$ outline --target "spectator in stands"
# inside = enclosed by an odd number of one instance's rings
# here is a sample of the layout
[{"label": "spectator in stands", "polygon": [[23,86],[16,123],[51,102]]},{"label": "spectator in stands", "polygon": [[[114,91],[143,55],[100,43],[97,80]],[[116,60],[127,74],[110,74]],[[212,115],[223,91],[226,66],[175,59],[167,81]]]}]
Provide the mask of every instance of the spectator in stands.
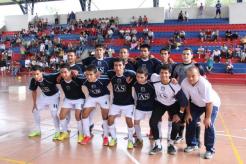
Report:
[{"label": "spectator in stands", "polygon": [[211,72],[213,68],[214,62],[213,58],[211,57],[209,57],[206,63],[206,68],[208,72]]},{"label": "spectator in stands", "polygon": [[232,33],[230,29],[228,29],[227,31],[226,29],[225,36],[226,41],[229,39],[231,39]]},{"label": "spectator in stands", "polygon": [[142,26],[143,24],[143,20],[142,16],[139,16],[138,21],[138,26]]},{"label": "spectator in stands", "polygon": [[205,41],[210,41],[211,39],[212,32],[209,28],[205,33]]},{"label": "spectator in stands", "polygon": [[234,67],[232,63],[231,59],[228,59],[226,63],[226,71],[224,72],[231,74],[233,74],[233,69]]},{"label": "spectator in stands", "polygon": [[198,48],[197,52],[199,60],[202,54],[203,56],[205,52],[205,51],[204,47],[202,45]]},{"label": "spectator in stands", "polygon": [[122,38],[123,40],[125,33],[126,32],[122,29],[120,29],[119,32],[120,38]]},{"label": "spectator in stands", "polygon": [[217,47],[213,52],[212,56],[214,61],[217,63],[220,63],[221,57],[221,52]]},{"label": "spectator in stands", "polygon": [[185,30],[184,32],[183,30],[179,32],[179,37],[183,40],[181,41],[185,40],[186,32],[185,34]]},{"label": "spectator in stands", "polygon": [[244,50],[243,52],[242,50],[240,61],[242,62],[246,62],[246,50]]},{"label": "spectator in stands", "polygon": [[189,16],[188,12],[186,11],[185,10],[184,17],[184,21],[188,22]]},{"label": "spectator in stands", "polygon": [[225,57],[228,51],[228,47],[224,42],[223,45],[221,47],[221,56],[224,57]]},{"label": "spectator in stands", "polygon": [[200,30],[199,37],[200,37],[200,41],[203,42],[204,42],[205,38],[205,34],[204,30]]},{"label": "spectator in stands", "polygon": [[148,19],[146,15],[144,15],[143,20],[143,24],[144,26],[148,25]]},{"label": "spectator in stands", "polygon": [[204,8],[203,3],[200,3],[199,10],[199,16],[202,16],[204,11]]},{"label": "spectator in stands", "polygon": [[131,25],[134,27],[136,27],[138,23],[136,22],[138,22],[136,18],[134,17],[136,16],[132,16],[131,20],[130,21]]},{"label": "spectator in stands", "polygon": [[5,44],[2,42],[0,42],[0,53],[4,52],[6,49]]},{"label": "spectator in stands", "polygon": [[231,40],[234,41],[232,40],[236,40],[240,37],[239,36],[238,32],[233,32],[231,36]]},{"label": "spectator in stands", "polygon": [[11,75],[15,77],[16,77],[20,70],[21,65],[20,64],[18,61],[12,61],[11,66]]},{"label": "spectator in stands", "polygon": [[234,50],[234,54],[236,54],[233,56],[240,58],[241,58],[241,52],[242,54],[241,48],[240,44],[239,46],[238,44]]},{"label": "spectator in stands", "polygon": [[184,21],[184,16],[182,10],[181,10],[178,16],[178,21]]},{"label": "spectator in stands", "polygon": [[216,15],[215,17],[216,19],[218,14],[221,19],[221,8],[222,6],[219,0],[218,0],[216,6],[215,5],[216,9]]},{"label": "spectator in stands", "polygon": [[148,37],[151,43],[152,41],[153,43],[154,36],[154,32],[151,30],[149,30],[148,33]]},{"label": "spectator in stands", "polygon": [[211,41],[218,41],[219,34],[219,30],[214,30],[211,35]]}]

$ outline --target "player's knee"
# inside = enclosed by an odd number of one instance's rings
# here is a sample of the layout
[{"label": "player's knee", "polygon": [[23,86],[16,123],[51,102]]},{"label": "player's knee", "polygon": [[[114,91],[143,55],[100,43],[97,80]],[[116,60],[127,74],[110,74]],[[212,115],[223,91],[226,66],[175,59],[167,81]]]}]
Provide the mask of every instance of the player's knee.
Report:
[{"label": "player's knee", "polygon": [[109,126],[113,125],[114,121],[114,117],[113,116],[109,116],[108,119],[108,124]]}]

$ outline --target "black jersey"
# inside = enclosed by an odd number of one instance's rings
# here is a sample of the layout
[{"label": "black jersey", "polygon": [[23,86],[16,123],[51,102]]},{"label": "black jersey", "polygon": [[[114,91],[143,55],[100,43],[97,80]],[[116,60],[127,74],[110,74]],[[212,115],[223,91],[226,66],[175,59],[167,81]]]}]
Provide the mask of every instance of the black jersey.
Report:
[{"label": "black jersey", "polygon": [[138,59],[135,65],[135,68],[136,70],[141,67],[144,68],[146,68],[148,71],[149,77],[154,73],[158,73],[161,63],[158,59],[153,58],[146,60]]},{"label": "black jersey", "polygon": [[57,74],[49,74],[43,75],[43,80],[41,81],[36,81],[33,77],[31,80],[29,87],[29,89],[33,91],[37,90],[38,87],[40,87],[40,88],[44,94],[44,95],[49,96],[51,96],[57,93],[59,90],[56,85],[57,83],[57,81],[56,80],[59,75],[59,73],[55,73]]},{"label": "black jersey", "polygon": [[63,79],[61,79],[60,83],[66,98],[69,99],[73,100],[82,99],[80,98],[84,99],[85,97],[84,93],[82,91],[82,84],[84,83],[85,79],[84,77],[74,77],[76,78],[72,78],[72,80],[68,82]]},{"label": "black jersey", "polygon": [[[109,70],[108,75],[112,84],[113,90],[113,104],[118,105],[130,105],[134,104],[134,100],[132,96],[132,87],[135,82],[135,71],[125,70],[122,76],[116,76],[115,72],[114,71],[110,71]],[[132,80],[129,84],[127,81],[127,77],[131,77],[132,79]]]},{"label": "black jersey", "polygon": [[72,64],[74,65],[70,65],[70,69],[73,70],[79,71],[78,72],[78,74],[83,74],[84,70],[83,65],[79,64]]},{"label": "black jersey", "polygon": [[135,83],[133,86],[133,87],[135,91],[136,101],[136,109],[143,111],[152,111],[154,106],[155,98],[155,90],[153,86],[150,82],[148,82],[145,84],[140,84],[136,82]]},{"label": "black jersey", "polygon": [[106,76],[102,76],[104,77],[100,77],[96,82],[90,82],[86,80],[83,84],[83,86],[87,87],[89,94],[92,97],[100,97],[105,95],[109,95],[109,91],[107,87],[110,81],[108,77]]}]

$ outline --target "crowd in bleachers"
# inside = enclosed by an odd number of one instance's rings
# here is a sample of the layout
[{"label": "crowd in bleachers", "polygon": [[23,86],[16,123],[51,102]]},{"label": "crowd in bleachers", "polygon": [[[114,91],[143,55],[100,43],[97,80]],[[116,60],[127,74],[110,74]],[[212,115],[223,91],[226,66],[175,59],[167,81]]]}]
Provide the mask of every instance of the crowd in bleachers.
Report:
[{"label": "crowd in bleachers", "polygon": [[[20,53],[25,62],[23,65],[28,69],[33,65],[38,64],[48,68],[57,69],[59,63],[65,62],[67,61],[66,50],[71,49],[75,49],[79,59],[87,46],[93,46],[97,44],[104,44],[108,49],[107,53],[111,55],[115,51],[110,48],[110,43],[113,39],[113,35],[124,40],[124,44],[122,44],[130,49],[128,50],[138,50],[141,45],[144,44],[154,45],[155,35],[153,30],[148,27],[148,19],[146,15],[138,18],[134,16],[130,19],[130,25],[126,27],[119,25],[119,18],[117,17],[95,19],[81,20],[82,19],[77,20],[75,14],[72,12],[68,14],[67,25],[62,25],[58,24],[59,20],[58,14],[55,18],[55,25],[50,25],[47,19],[40,18],[36,15],[33,21],[29,23],[29,29],[14,33],[14,35],[1,35],[0,45],[1,59],[1,65],[6,65],[8,69],[14,64],[10,61],[14,50],[19,48]],[[213,70],[213,63],[220,63],[221,58],[226,58],[228,63],[232,64],[232,58],[240,58],[240,62],[245,62],[246,50],[246,39],[242,37],[241,40],[241,45],[236,42],[240,37],[238,33],[227,30],[224,37],[222,38],[227,44],[229,40],[231,42],[230,46],[225,44],[218,46],[213,50],[205,46],[200,46],[195,52],[199,58],[204,57],[209,71]],[[167,42],[169,43],[162,45],[170,50],[178,50],[182,47],[186,46],[186,32],[183,30],[175,30],[172,37]],[[205,42],[218,42],[221,36],[219,30],[201,29],[199,35],[201,45]],[[64,34],[76,35],[78,42],[65,39],[60,36]],[[142,31],[138,30],[141,25],[142,27]]]}]

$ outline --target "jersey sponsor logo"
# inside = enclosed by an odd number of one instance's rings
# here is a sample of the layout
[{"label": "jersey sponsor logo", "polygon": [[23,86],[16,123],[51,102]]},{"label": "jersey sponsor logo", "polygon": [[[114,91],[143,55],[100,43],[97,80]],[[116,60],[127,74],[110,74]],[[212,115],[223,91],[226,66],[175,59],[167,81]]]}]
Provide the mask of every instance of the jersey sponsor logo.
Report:
[{"label": "jersey sponsor logo", "polygon": [[99,89],[92,89],[89,91],[93,94],[100,94],[101,92],[101,90]]},{"label": "jersey sponsor logo", "polygon": [[159,96],[160,97],[164,99],[168,99],[168,95],[165,93],[160,93]]},{"label": "jersey sponsor logo", "polygon": [[114,85],[114,91],[116,92],[123,93],[121,92],[126,92],[126,86],[125,85],[115,84]]},{"label": "jersey sponsor logo", "polygon": [[151,99],[150,98],[150,94],[148,93],[138,93],[137,96],[138,100],[142,101],[147,100]]},{"label": "jersey sponsor logo", "polygon": [[103,73],[104,73],[105,69],[104,67],[97,67],[98,71],[99,71]]}]

